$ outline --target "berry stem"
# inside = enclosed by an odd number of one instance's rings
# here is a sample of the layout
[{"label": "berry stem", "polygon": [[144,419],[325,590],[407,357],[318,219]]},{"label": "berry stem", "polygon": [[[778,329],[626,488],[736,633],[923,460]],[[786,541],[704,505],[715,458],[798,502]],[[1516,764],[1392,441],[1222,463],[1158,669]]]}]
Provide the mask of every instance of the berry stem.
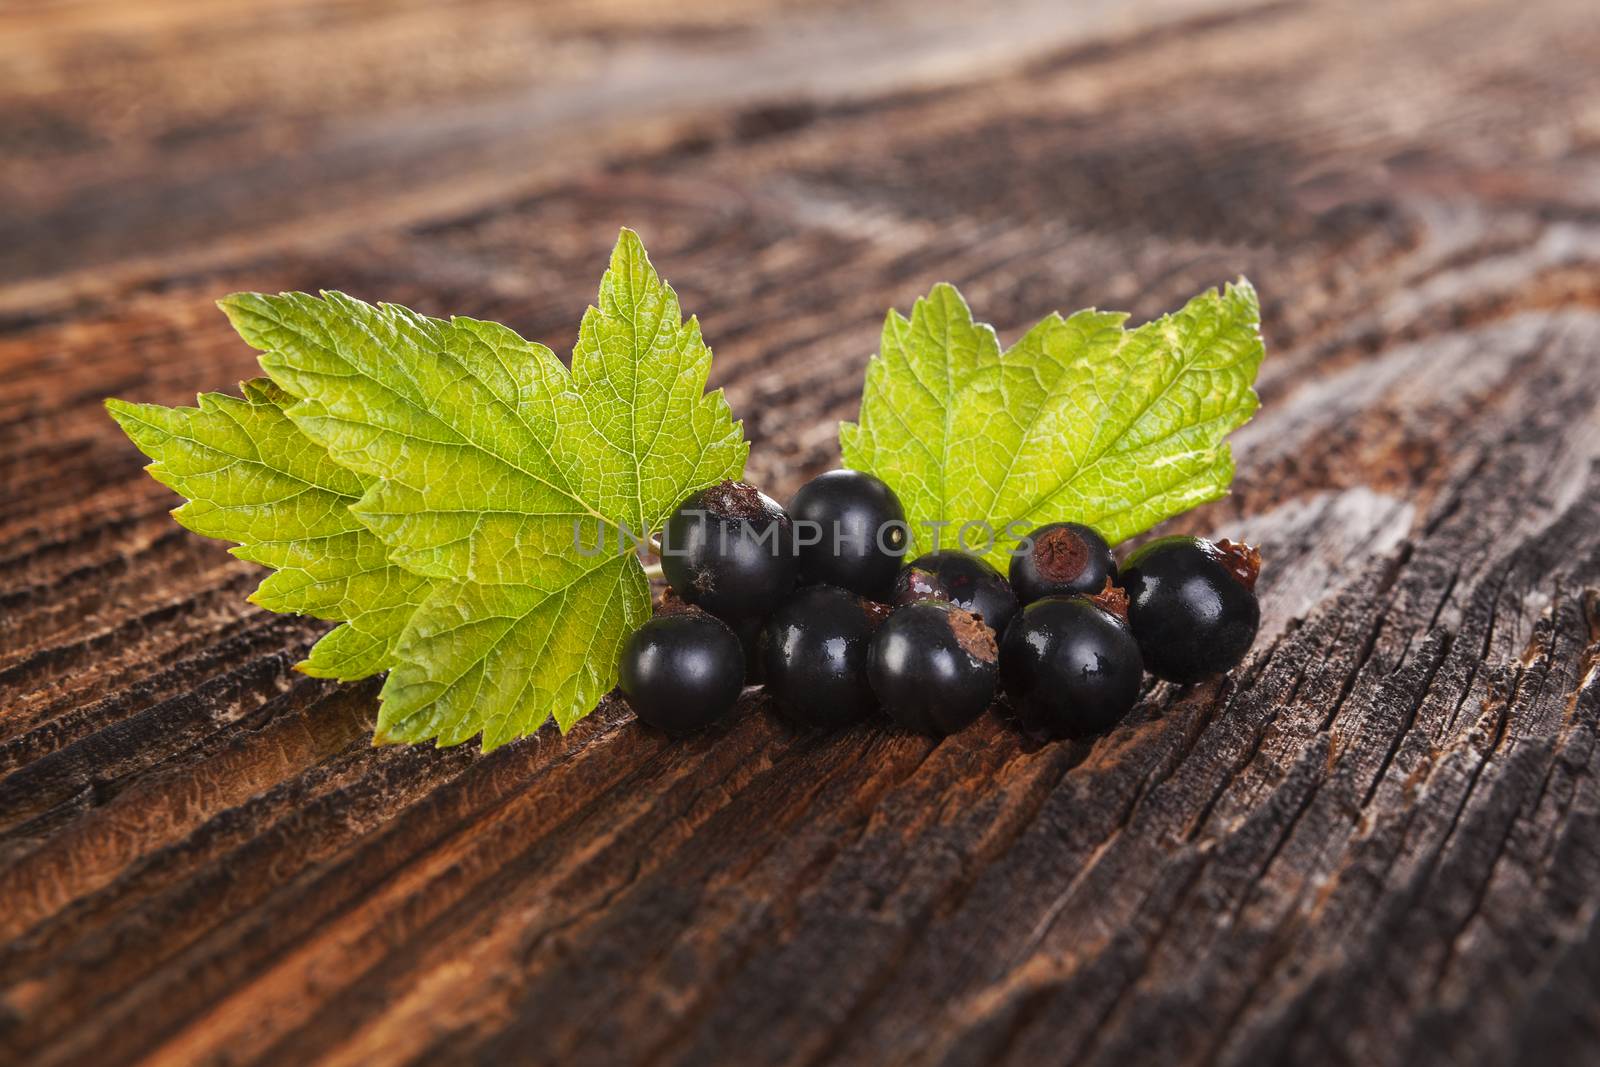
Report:
[{"label": "berry stem", "polygon": [[644,564],[643,568],[646,578],[651,580],[664,578],[664,575],[661,563],[659,561],[652,563]]}]

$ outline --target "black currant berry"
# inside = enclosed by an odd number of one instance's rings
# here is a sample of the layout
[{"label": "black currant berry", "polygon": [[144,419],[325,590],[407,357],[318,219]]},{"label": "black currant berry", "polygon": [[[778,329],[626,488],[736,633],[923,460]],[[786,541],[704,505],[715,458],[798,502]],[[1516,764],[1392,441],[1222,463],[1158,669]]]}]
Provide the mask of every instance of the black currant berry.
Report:
[{"label": "black currant berry", "polygon": [[832,584],[874,599],[887,600],[909,541],[903,505],[888,484],[869,474],[841,469],[825,473],[804,484],[790,503],[789,514],[796,527],[801,579],[808,583]]},{"label": "black currant berry", "polygon": [[866,671],[870,640],[885,610],[838,587],[822,585],[801,588],[769,617],[759,640],[766,690],[785,714],[801,724],[815,726],[841,726],[865,717],[876,707]]},{"label": "black currant berry", "polygon": [[1110,546],[1093,528],[1076,523],[1060,522],[1039,527],[1020,543],[1009,565],[1009,581],[1018,599],[1025,604],[1048,596],[1078,593],[1089,595],[1099,593],[1108,581],[1116,582],[1117,568]]},{"label": "black currant berry", "polygon": [[730,712],[744,684],[744,651],[735,633],[723,622],[702,611],[691,609],[652,618],[635,631],[624,645],[620,666],[620,688],[639,720],[669,733],[686,733],[709,725]]},{"label": "black currant berry", "polygon": [[1080,737],[1098,733],[1116,724],[1133,706],[1140,692],[1142,666],[1139,648],[1126,622],[1116,612],[1126,604],[1119,591],[1114,589],[1094,599],[1080,594],[1040,599],[1022,609],[1004,635],[1000,650],[1001,683],[1023,725],[1031,730],[1058,736]]},{"label": "black currant berry", "polygon": [[1006,579],[988,563],[967,553],[954,550],[940,550],[920,557],[901,570],[895,585],[893,603],[903,605],[926,599],[944,600],[976,615],[998,635],[1003,634],[1018,606],[1017,599]]},{"label": "black currant berry", "polygon": [[688,497],[668,518],[662,534],[662,570],[677,597],[727,620],[765,615],[792,589],[797,569],[792,522],[779,504],[746,483],[726,481]]},{"label": "black currant berry", "polygon": [[1129,620],[1148,669],[1157,676],[1177,683],[1190,683],[1228,671],[1240,663],[1252,645],[1259,627],[1260,611],[1254,588],[1260,569],[1260,553],[1253,547],[1224,540],[1215,543],[1196,537],[1174,536],[1154,540],[1129,555],[1121,569],[1121,580],[1129,598]]},{"label": "black currant berry", "polygon": [[868,668],[869,683],[884,709],[900,725],[917,732],[938,736],[957,732],[978,717],[992,702],[996,683],[998,652],[993,632],[970,613],[943,601],[923,600],[896,609],[882,625],[872,640]]},{"label": "black currant berry", "polygon": [[[762,681],[762,670],[761,659],[758,649],[758,639],[765,622],[764,615],[723,620],[739,639],[745,655],[745,685],[759,685]],[[669,587],[663,590],[655,608],[656,615],[664,615],[703,610],[684,603]]]}]

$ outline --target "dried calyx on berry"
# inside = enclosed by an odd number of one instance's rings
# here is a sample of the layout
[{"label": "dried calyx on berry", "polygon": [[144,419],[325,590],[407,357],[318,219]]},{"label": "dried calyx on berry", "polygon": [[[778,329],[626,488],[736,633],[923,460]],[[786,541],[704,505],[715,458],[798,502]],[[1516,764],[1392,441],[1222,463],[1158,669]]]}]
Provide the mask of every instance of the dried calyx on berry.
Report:
[{"label": "dried calyx on berry", "polygon": [[1078,523],[1060,522],[1038,527],[1019,543],[1009,566],[1009,581],[1018,599],[1025,604],[1046,596],[1077,593],[1092,594],[1117,577],[1117,568],[1110,546],[1093,528]]},{"label": "dried calyx on berry", "polygon": [[1127,623],[1129,616],[1129,600],[1125,590],[1117,586],[1108,577],[1100,590],[1090,595],[1089,598],[1098,608]]},{"label": "dried calyx on berry", "polygon": [[1232,575],[1249,591],[1253,592],[1260,573],[1262,562],[1261,553],[1257,547],[1221,538],[1214,545],[1217,554]]}]

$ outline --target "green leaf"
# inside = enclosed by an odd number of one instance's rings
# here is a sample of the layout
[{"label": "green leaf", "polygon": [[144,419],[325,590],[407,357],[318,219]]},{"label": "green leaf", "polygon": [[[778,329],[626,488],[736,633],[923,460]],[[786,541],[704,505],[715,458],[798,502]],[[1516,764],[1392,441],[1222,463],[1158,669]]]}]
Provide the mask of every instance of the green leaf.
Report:
[{"label": "green leaf", "polygon": [[485,751],[537,729],[552,712],[563,732],[591,710],[597,700],[616,684],[616,664],[623,641],[651,614],[648,583],[635,557],[613,555],[575,580],[549,592],[525,585],[468,583],[445,586],[419,610],[399,649],[400,662],[385,683],[377,733],[383,741],[417,741],[436,737],[441,745],[460,743],[481,732]]},{"label": "green leaf", "polygon": [[[570,373],[547,347],[524,340],[506,327],[466,318],[432,319],[393,305],[369,305],[338,293],[231,296],[221,305],[275,382],[297,399],[286,414],[339,463],[373,481],[352,512],[384,541],[394,562],[440,583],[405,631],[383,697],[380,739],[460,741],[482,731],[486,749],[534,730],[552,715],[565,730],[614,685],[620,645],[649,612],[648,586],[635,556],[617,554],[621,538],[646,536],[689,493],[742,472],[748,447],[720,392],[704,392],[711,356],[694,319],[682,320],[677,297],[652,268],[635,233],[622,231],[597,301],[583,319]],[[584,553],[574,541],[581,529],[585,546],[601,540],[609,551]]]},{"label": "green leaf", "polygon": [[295,427],[281,409],[292,399],[264,378],[242,383],[242,398],[220,393],[201,394],[197,407],[167,407],[108,399],[107,409],[136,445],[154,461],[146,468],[157,480],[189,500],[172,513],[183,526],[203,535],[235,542],[234,555],[274,569],[249,599],[265,608],[343,622],[315,645],[300,669],[315,676],[351,680],[377,673],[392,665],[394,646],[416,607],[426,598],[432,582],[390,564],[385,545],[348,511],[368,488],[367,480],[333,462],[326,451]]},{"label": "green leaf", "polygon": [[1249,419],[1259,405],[1252,384],[1263,355],[1256,291],[1244,281],[1194,297],[1182,310],[1128,331],[1123,313],[1091,311],[1045,318],[1002,355],[992,327],[977,322],[955,288],[943,284],[916,304],[909,320],[892,310],[885,324],[881,352],[870,362],[858,423],[840,425],[845,465],[882,477],[902,497],[919,551],[928,549],[935,529],[942,547],[954,547],[962,526],[974,522],[967,546],[1001,565],[1020,537],[1045,522],[1071,520],[1094,526],[1113,544],[1143,532],[1166,518],[1226,494],[1234,470],[1226,435]]}]

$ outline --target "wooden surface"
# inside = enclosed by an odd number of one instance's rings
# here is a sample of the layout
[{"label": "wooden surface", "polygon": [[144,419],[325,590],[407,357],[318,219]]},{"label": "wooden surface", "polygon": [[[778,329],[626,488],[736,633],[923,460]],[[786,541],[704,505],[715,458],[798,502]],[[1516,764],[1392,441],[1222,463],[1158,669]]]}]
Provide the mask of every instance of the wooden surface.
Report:
[{"label": "wooden surface", "polygon": [[[1592,1],[1065,5],[685,3],[253,4],[32,0],[0,10],[0,1063],[16,1063],[1228,1063],[1594,1062],[1600,1042],[1600,18]],[[1204,286],[1246,272],[1264,293],[1263,412],[1239,436],[1236,494],[1174,525],[1262,542],[1264,633],[1247,665],[1217,684],[1151,690],[1127,723],[1094,743],[1025,745],[993,715],[941,745],[869,726],[834,735],[793,733],[750,696],[725,729],[669,744],[611,700],[565,738],[549,731],[497,752],[369,747],[376,684],[325,685],[289,670],[320,626],[248,607],[257,571],[169,520],[172,503],[99,408],[106,394],[173,404],[251,374],[251,357],[210,303],[228,290],[338,287],[363,297],[499,319],[565,352],[620,224],[637,227],[717,352],[713,373],[753,438],[752,475],[780,497],[832,462],[883,312],[948,278],[1008,337],[1048,310],[1094,304],[1154,315]]]}]

